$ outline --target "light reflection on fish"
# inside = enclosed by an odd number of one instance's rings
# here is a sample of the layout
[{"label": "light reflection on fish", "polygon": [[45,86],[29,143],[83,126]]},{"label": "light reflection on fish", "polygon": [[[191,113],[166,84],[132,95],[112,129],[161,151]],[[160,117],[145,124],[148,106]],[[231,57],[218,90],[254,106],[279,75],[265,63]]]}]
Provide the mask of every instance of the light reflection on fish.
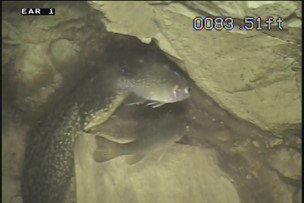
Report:
[{"label": "light reflection on fish", "polygon": [[[188,127],[187,122],[184,117],[187,107],[186,102],[180,102],[165,106],[162,108],[152,109],[144,105],[132,106],[123,106],[118,109],[116,114],[113,116],[105,123],[95,130],[100,135],[105,135],[102,137],[97,135],[96,138],[97,148],[94,154],[95,161],[100,162],[104,162],[123,155],[133,155],[127,158],[127,162],[131,164],[136,162],[147,155],[157,152],[161,152],[165,150],[185,135]],[[125,143],[119,143],[118,141],[122,142],[129,138],[129,142]],[[126,126],[125,123],[131,124]]]},{"label": "light reflection on fish", "polygon": [[123,64],[120,69],[121,76],[117,79],[117,85],[119,89],[125,90],[133,93],[142,99],[151,101],[147,104],[155,108],[161,106],[164,104],[177,102],[186,99],[190,96],[190,92],[191,88],[187,80],[181,73],[177,72],[173,69],[172,64],[167,61],[160,60],[156,61],[150,58],[144,60],[142,59],[131,60],[127,64]]}]

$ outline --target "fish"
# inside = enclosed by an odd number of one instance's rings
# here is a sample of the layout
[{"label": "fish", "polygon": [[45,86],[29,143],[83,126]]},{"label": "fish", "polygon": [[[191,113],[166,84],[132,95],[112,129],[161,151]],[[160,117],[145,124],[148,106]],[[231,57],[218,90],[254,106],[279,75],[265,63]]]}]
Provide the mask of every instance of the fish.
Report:
[{"label": "fish", "polygon": [[38,124],[38,126],[30,130],[27,142],[27,147],[25,153],[24,164],[22,174],[22,186],[23,203],[38,203],[42,202],[49,203],[57,202],[59,203],[64,201],[66,192],[70,185],[70,179],[72,176],[74,168],[73,151],[73,144],[77,136],[77,131],[81,130],[81,123],[80,121],[79,106],[74,102],[70,100],[64,102],[52,113],[47,116],[46,120]]},{"label": "fish", "polygon": [[[187,106],[185,102],[181,102],[167,105],[162,108],[152,109],[145,105],[131,106],[126,106],[122,105],[112,117],[98,128],[90,133],[98,132],[100,133],[95,135],[97,148],[96,149],[93,156],[96,162],[106,162],[120,156],[127,155],[126,160],[128,164],[134,164],[151,154],[156,154],[165,152],[168,148],[183,137],[187,133],[188,123],[184,116],[184,115],[187,110]],[[125,123],[131,124],[126,126]]]},{"label": "fish", "polygon": [[[66,195],[69,189],[71,183],[71,179],[74,175],[74,146],[78,136],[89,123],[93,121],[95,117],[101,117],[116,108],[114,104],[116,100],[116,90],[109,87],[111,73],[106,69],[97,70],[99,71],[94,70],[87,75],[66,95],[51,108],[47,112],[38,122],[34,124],[27,134],[27,146],[25,151],[21,184],[23,200],[24,203],[62,203],[66,201]],[[99,87],[108,87],[102,89]]]},{"label": "fish", "polygon": [[[145,101],[150,101],[146,104],[154,108],[159,107],[163,105],[168,103],[172,103],[184,100],[190,96],[191,88],[187,79],[182,72],[175,69],[174,65],[167,60],[155,60],[155,57],[151,58],[145,56],[145,59],[138,58],[133,60],[129,60],[128,63],[125,63],[120,66],[120,75],[117,80],[117,88],[121,90],[128,91],[133,93],[137,96]],[[140,104],[144,102],[135,102],[131,104]]]}]

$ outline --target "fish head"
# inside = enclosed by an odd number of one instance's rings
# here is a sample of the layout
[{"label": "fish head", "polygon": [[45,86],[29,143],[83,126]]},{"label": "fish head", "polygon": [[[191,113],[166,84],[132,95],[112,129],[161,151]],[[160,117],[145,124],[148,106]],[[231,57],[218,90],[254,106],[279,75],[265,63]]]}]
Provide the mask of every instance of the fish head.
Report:
[{"label": "fish head", "polygon": [[154,74],[156,78],[153,82],[154,86],[156,87],[152,89],[156,93],[152,96],[158,96],[157,100],[156,98],[151,100],[161,101],[165,103],[172,103],[184,100],[188,98],[191,94],[191,84],[188,79],[186,79],[185,75],[184,75],[176,70],[175,71],[171,64],[162,63],[158,64],[156,63],[154,67],[153,67],[155,71],[155,74],[151,71],[149,75],[151,78]]},{"label": "fish head", "polygon": [[180,101],[186,99],[190,96],[191,87],[187,85],[181,85],[183,86],[176,84],[172,89],[171,93],[171,97],[173,102]]}]

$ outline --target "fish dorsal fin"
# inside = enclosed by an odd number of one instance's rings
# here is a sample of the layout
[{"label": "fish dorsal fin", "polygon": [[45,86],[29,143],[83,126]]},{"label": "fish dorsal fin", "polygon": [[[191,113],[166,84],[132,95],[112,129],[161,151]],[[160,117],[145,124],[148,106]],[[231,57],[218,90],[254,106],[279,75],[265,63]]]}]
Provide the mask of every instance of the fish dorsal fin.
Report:
[{"label": "fish dorsal fin", "polygon": [[144,158],[144,155],[140,154],[136,155],[130,155],[127,157],[126,158],[126,162],[130,165],[134,165],[135,164]]}]

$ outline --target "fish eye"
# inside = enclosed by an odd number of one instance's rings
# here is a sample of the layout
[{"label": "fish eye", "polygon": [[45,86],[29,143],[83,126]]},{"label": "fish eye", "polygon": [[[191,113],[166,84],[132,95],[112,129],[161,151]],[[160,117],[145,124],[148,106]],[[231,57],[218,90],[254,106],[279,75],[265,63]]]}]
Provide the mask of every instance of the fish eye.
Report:
[{"label": "fish eye", "polygon": [[192,88],[191,87],[187,87],[184,89],[185,93],[190,93],[190,92]]}]

